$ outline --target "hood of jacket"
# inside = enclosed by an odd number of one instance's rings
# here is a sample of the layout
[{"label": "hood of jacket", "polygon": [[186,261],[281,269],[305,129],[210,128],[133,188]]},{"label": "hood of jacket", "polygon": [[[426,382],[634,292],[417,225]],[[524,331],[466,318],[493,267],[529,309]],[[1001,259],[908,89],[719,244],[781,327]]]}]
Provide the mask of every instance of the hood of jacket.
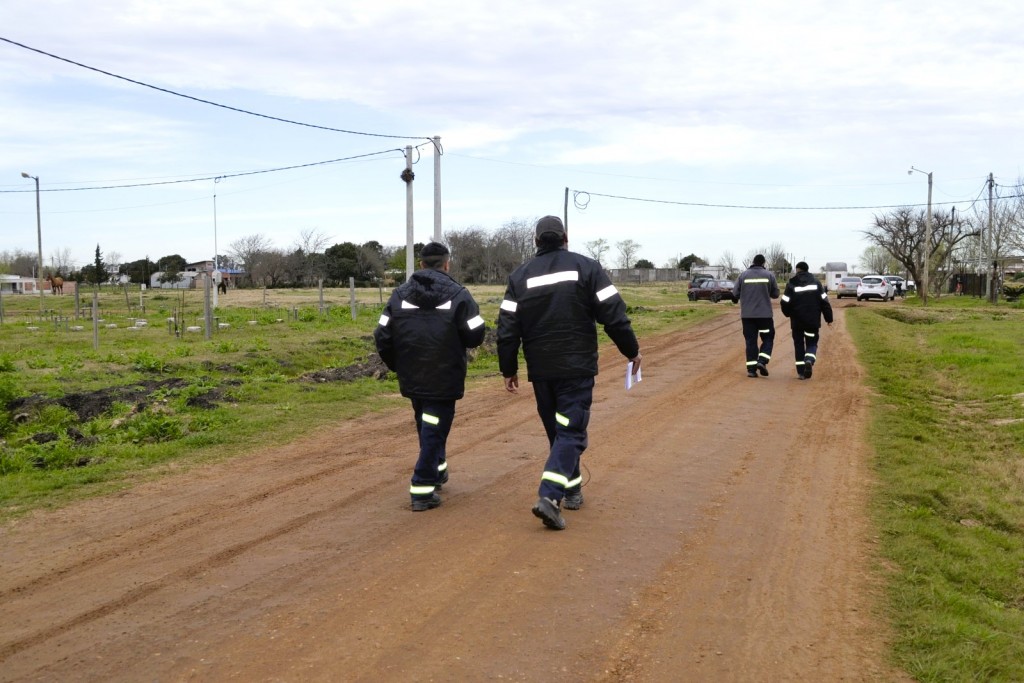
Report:
[{"label": "hood of jacket", "polygon": [[414,272],[411,278],[396,289],[401,299],[421,308],[435,308],[455,297],[463,287],[443,271],[428,269],[422,269]]},{"label": "hood of jacket", "polygon": [[817,281],[814,275],[807,271],[802,272],[798,272],[795,276],[791,278],[789,282],[796,286],[803,286],[816,283]]}]

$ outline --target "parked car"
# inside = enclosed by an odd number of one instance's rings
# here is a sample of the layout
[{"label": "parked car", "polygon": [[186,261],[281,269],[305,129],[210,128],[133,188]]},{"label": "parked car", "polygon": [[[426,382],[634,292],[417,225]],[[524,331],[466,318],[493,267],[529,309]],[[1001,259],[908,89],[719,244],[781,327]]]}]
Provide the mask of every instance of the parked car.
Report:
[{"label": "parked car", "polygon": [[690,281],[688,286],[688,290],[696,289],[700,287],[702,283],[715,279],[709,275],[695,275]]},{"label": "parked car", "polygon": [[906,281],[901,276],[893,275],[883,275],[884,279],[894,288],[894,292],[901,291],[905,294],[908,290]]},{"label": "parked car", "polygon": [[690,301],[703,300],[708,300],[715,302],[725,299],[736,303],[736,299],[733,294],[734,282],[727,280],[705,280],[698,286],[688,290],[688,297]]},{"label": "parked car", "polygon": [[857,301],[863,301],[870,298],[879,298],[883,301],[887,301],[893,297],[896,289],[882,275],[869,275],[861,278],[861,282],[857,288]]},{"label": "parked car", "polygon": [[837,300],[847,296],[852,297],[857,297],[857,288],[861,281],[861,277],[842,277],[836,286],[836,290]]}]

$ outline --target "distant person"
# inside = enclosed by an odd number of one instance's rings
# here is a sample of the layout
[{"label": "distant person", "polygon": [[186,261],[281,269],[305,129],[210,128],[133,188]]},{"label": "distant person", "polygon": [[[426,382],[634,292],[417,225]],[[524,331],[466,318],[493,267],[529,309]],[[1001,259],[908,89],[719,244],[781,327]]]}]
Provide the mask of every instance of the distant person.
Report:
[{"label": "distant person", "polygon": [[780,295],[775,276],[765,268],[766,258],[761,254],[757,254],[753,259],[751,266],[740,275],[734,286],[734,298],[738,299],[741,305],[741,319],[746,348],[745,352],[747,376],[754,379],[760,374],[767,377],[769,374],[767,366],[770,361],[775,335],[775,331],[771,299],[777,299]]},{"label": "distant person", "polygon": [[895,284],[895,296],[900,298],[904,298],[903,287],[903,280],[897,280]]},{"label": "distant person", "polygon": [[598,372],[598,340],[595,322],[601,324],[620,352],[633,363],[634,372],[639,371],[641,360],[639,346],[622,298],[597,260],[568,251],[566,230],[557,216],[546,216],[537,222],[535,235],[536,255],[509,275],[506,292],[500,307],[497,335],[499,365],[507,392],[518,393],[518,357],[521,344],[539,415],[551,446],[539,486],[539,498],[532,511],[548,529],[562,530],[566,526],[560,508],[575,510],[583,505],[580,457],[589,444],[587,432],[595,377]]},{"label": "distant person", "polygon": [[438,492],[449,479],[445,445],[454,419],[456,401],[463,397],[467,363],[466,349],[480,346],[485,336],[485,325],[476,302],[468,291],[449,276],[450,252],[443,244],[432,242],[423,247],[420,254],[420,270],[415,271],[410,279],[394,290],[381,316],[374,335],[377,351],[388,368],[397,373],[401,394],[411,400],[419,441],[419,455],[412,476],[410,490],[412,511],[424,511],[442,504]]},{"label": "distant person", "polygon": [[801,380],[811,379],[813,372],[813,367],[817,360],[817,350],[822,316],[830,328],[833,323],[833,313],[827,292],[818,280],[809,273],[808,263],[801,261],[795,265],[796,274],[788,282],[781,299],[781,309],[784,315],[789,316],[794,347],[797,374]]}]

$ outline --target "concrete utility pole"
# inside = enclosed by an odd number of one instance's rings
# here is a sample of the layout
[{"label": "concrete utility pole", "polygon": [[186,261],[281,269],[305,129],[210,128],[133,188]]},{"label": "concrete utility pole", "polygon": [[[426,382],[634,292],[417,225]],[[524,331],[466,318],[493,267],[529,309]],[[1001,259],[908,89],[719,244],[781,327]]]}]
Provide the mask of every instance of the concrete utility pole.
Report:
[{"label": "concrete utility pole", "polygon": [[924,250],[923,257],[923,272],[922,305],[926,306],[928,301],[929,283],[931,240],[932,212],[932,203],[933,173],[921,171],[912,166],[908,171],[908,175],[915,171],[926,174],[928,178],[928,198],[926,220],[926,229]]},{"label": "concrete utility pole", "polygon": [[39,177],[30,175],[26,172],[21,173],[23,178],[33,179],[35,183],[36,209],[37,217],[38,262],[36,275],[37,283],[37,287],[39,292],[40,314],[44,310],[43,299],[44,294],[42,285],[43,279],[41,232],[41,219],[40,196]]},{"label": "concrete utility pole", "polygon": [[988,207],[988,252],[992,265],[992,270],[989,279],[989,299],[992,303],[996,303],[997,295],[995,285],[997,262],[993,253],[993,203],[994,181],[994,175],[990,172],[988,180],[988,190],[989,194]]},{"label": "concrete utility pole", "polygon": [[434,241],[440,243],[442,239],[441,214],[441,155],[440,136],[435,136],[432,138],[434,147]]},{"label": "concrete utility pole", "polygon": [[406,254],[406,280],[410,279],[414,269],[414,242],[413,219],[413,186],[414,174],[412,170],[412,146],[406,146],[405,151],[406,167],[401,176],[402,180],[406,183],[407,192],[406,193],[406,245],[407,249]]}]

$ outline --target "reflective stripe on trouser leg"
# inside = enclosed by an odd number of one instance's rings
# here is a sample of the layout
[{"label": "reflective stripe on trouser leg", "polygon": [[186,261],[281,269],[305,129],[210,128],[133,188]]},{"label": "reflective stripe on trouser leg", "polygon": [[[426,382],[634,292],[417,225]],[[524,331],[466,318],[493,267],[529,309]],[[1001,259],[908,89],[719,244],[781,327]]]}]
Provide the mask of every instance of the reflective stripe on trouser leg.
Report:
[{"label": "reflective stripe on trouser leg", "polygon": [[549,433],[550,451],[540,482],[539,495],[559,501],[563,498],[565,489],[579,487],[581,480],[579,458],[587,447],[587,433],[594,382],[594,377],[586,377],[533,382],[538,411]]},{"label": "reflective stripe on trouser leg", "polygon": [[455,414],[455,400],[443,400],[411,399],[415,413],[419,442],[419,454],[412,477],[410,491],[412,495],[428,497],[432,494],[440,472],[447,467],[446,458],[446,444]]}]

